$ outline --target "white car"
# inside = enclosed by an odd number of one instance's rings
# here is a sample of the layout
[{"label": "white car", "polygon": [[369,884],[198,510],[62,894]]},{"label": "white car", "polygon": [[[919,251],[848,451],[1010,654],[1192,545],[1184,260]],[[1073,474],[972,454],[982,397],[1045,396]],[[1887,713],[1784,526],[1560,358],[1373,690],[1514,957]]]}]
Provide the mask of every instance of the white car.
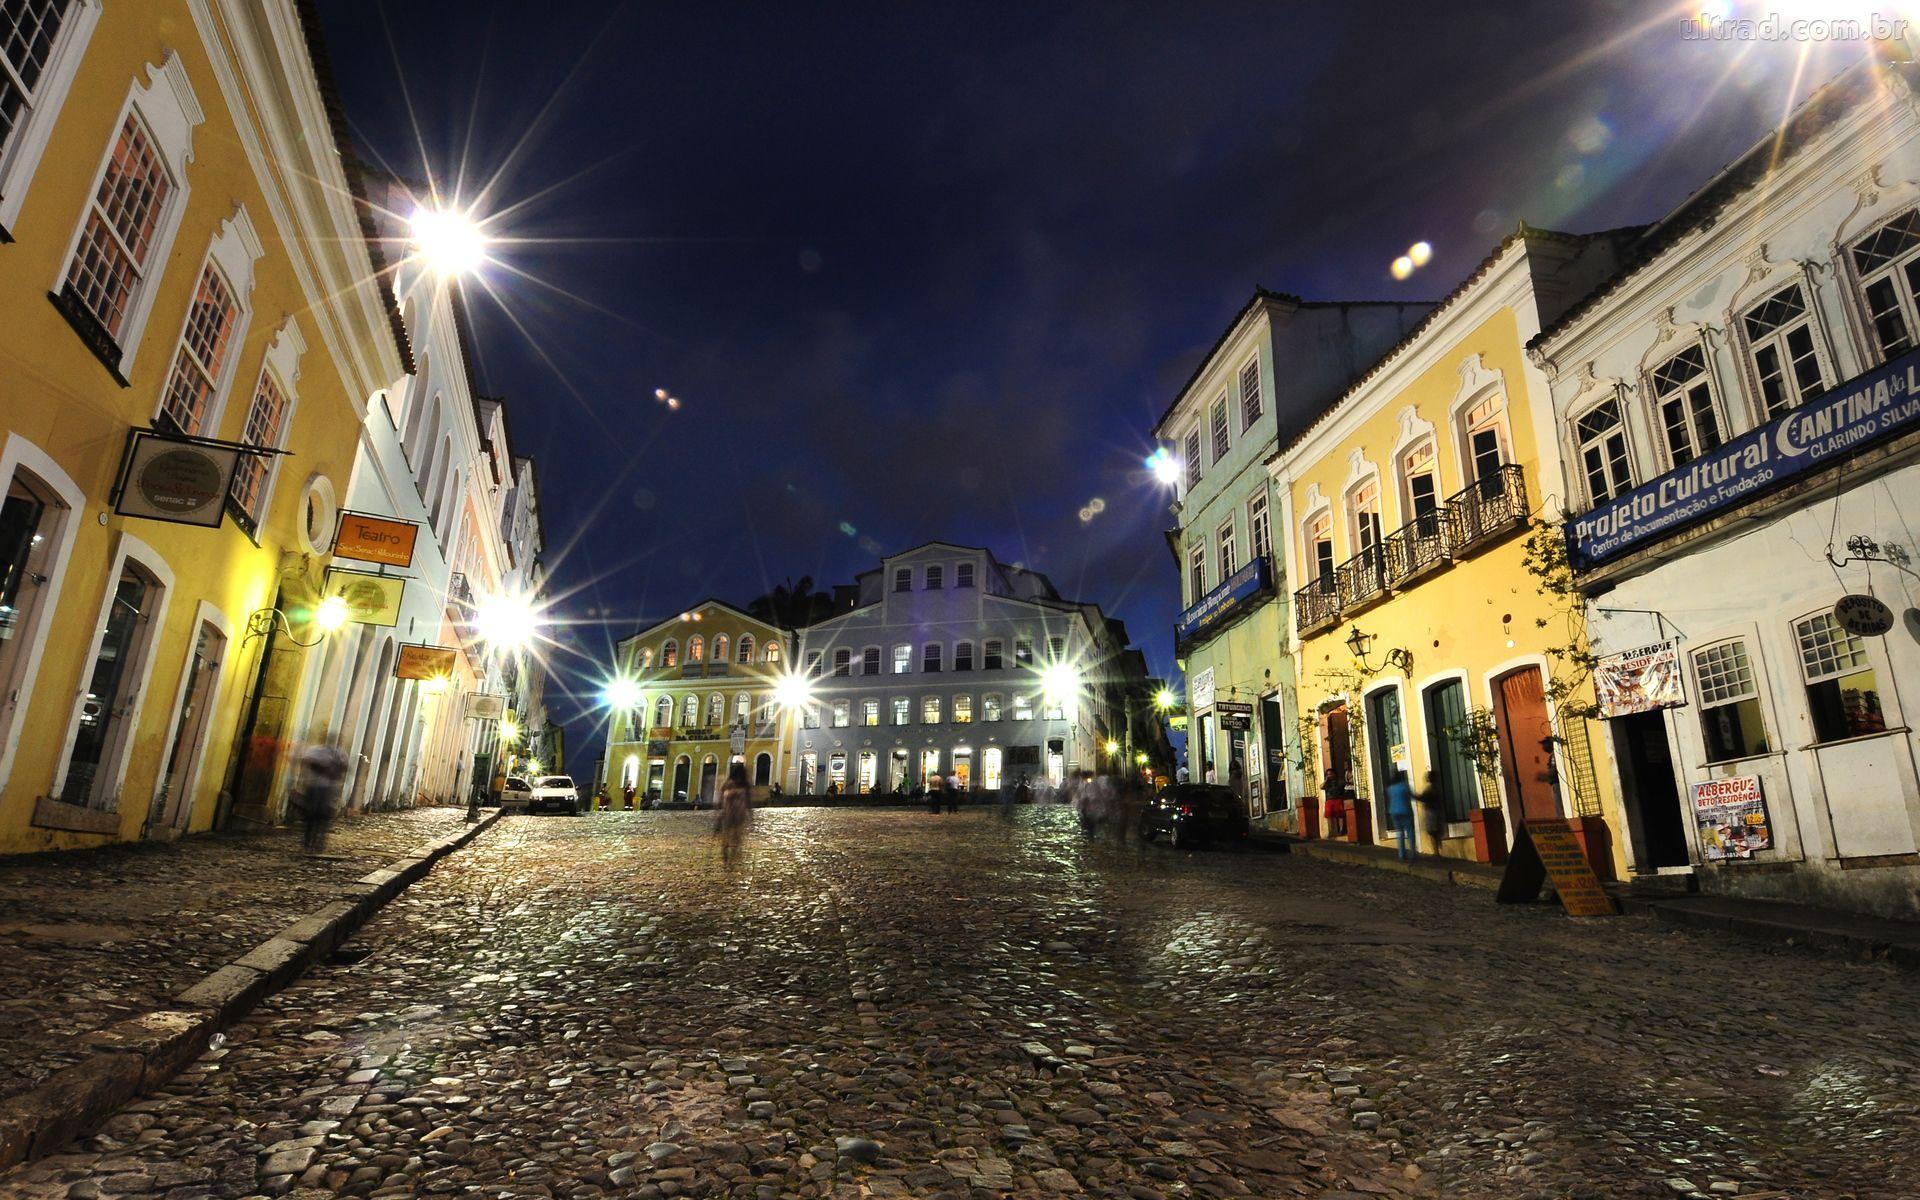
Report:
[{"label": "white car", "polygon": [[553,775],[538,778],[534,781],[530,797],[526,803],[526,811],[530,813],[549,810],[564,812],[569,815],[576,815],[581,811],[578,793],[572,778],[564,775]]},{"label": "white car", "polygon": [[500,796],[500,804],[502,808],[514,807],[525,808],[530,802],[532,795],[532,787],[525,778],[509,776],[506,780]]}]

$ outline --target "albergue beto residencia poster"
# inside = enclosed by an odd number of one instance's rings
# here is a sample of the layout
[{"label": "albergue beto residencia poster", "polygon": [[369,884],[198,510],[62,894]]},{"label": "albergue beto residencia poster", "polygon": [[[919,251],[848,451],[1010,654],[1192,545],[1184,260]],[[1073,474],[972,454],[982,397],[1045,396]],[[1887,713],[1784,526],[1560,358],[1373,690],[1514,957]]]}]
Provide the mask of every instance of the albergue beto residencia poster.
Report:
[{"label": "albergue beto residencia poster", "polygon": [[1772,848],[1770,824],[1758,776],[1737,776],[1690,784],[1690,792],[1703,853],[1710,862],[1752,858],[1754,852]]},{"label": "albergue beto residencia poster", "polygon": [[1599,709],[1603,717],[1612,718],[1685,704],[1676,644],[1666,641],[1603,657],[1596,664],[1593,675]]}]

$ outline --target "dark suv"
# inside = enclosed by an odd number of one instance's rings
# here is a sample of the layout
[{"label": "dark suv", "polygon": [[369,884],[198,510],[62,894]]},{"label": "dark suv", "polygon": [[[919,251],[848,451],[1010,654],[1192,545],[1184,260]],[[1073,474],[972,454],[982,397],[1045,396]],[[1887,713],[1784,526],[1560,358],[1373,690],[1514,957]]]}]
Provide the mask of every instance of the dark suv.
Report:
[{"label": "dark suv", "polygon": [[1175,784],[1160,791],[1143,809],[1139,831],[1142,839],[1150,841],[1163,832],[1168,833],[1170,844],[1177,848],[1188,848],[1222,840],[1242,840],[1249,835],[1249,819],[1245,804],[1228,788],[1217,784]]}]

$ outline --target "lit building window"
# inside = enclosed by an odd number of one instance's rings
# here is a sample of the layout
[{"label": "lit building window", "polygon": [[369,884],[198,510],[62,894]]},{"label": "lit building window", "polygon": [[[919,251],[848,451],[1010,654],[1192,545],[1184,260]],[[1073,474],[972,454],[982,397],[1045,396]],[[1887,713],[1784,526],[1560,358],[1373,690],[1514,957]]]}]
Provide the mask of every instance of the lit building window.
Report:
[{"label": "lit building window", "polygon": [[940,696],[925,696],[922,701],[921,720],[923,724],[937,724],[941,722],[942,716],[942,702]]},{"label": "lit building window", "polygon": [[211,262],[206,265],[201,274],[162,400],[161,412],[181,432],[192,436],[200,433],[221,374],[238,313],[231,289]]},{"label": "lit building window", "polygon": [[1808,705],[1817,742],[1823,743],[1885,732],[1887,728],[1878,691],[1876,673],[1870,662],[1866,641],[1840,626],[1829,609],[1795,623],[1795,632],[1803,667]]},{"label": "lit building window", "polygon": [[898,674],[910,673],[911,667],[911,646],[907,644],[896,644],[892,651],[892,659],[893,673]]},{"label": "lit building window", "polygon": [[1017,693],[1012,698],[1012,719],[1016,721],[1028,721],[1033,718],[1032,699],[1030,695]]},{"label": "lit building window", "polygon": [[[284,427],[287,403],[283,392],[270,372],[263,369],[241,438],[245,444],[269,448],[278,448]],[[241,511],[257,524],[263,516],[258,507],[263,498],[272,463],[267,455],[241,455],[229,495]]]},{"label": "lit building window", "polygon": [[958,695],[953,698],[952,711],[952,722],[958,724],[970,723],[973,718],[973,698],[969,695]]},{"label": "lit building window", "polygon": [[122,126],[98,188],[90,204],[81,235],[66,280],[81,305],[116,339],[120,336],[131,301],[149,266],[148,259],[163,207],[171,191],[171,184],[148,134],[131,113]]},{"label": "lit building window", "polygon": [[869,727],[877,727],[880,723],[880,703],[878,699],[870,698],[861,701],[861,725]]},{"label": "lit building window", "polygon": [[892,701],[892,723],[897,726],[909,725],[911,718],[911,709],[910,700],[906,697],[895,697]]},{"label": "lit building window", "polygon": [[704,658],[705,643],[701,635],[692,635],[687,643],[688,662],[702,662]]},{"label": "lit building window", "polygon": [[832,728],[844,728],[849,726],[851,721],[851,711],[850,700],[844,699],[835,699],[832,703]]},{"label": "lit building window", "polygon": [[985,693],[981,699],[981,721],[986,722],[997,722],[1001,720],[1002,698],[998,693]]},{"label": "lit building window", "polygon": [[719,634],[714,637],[712,647],[712,657],[714,662],[724,663],[728,661],[729,640],[726,634]]},{"label": "lit building window", "polygon": [[743,634],[738,641],[737,661],[742,664],[751,664],[754,660],[756,645],[754,637],[750,634]]}]

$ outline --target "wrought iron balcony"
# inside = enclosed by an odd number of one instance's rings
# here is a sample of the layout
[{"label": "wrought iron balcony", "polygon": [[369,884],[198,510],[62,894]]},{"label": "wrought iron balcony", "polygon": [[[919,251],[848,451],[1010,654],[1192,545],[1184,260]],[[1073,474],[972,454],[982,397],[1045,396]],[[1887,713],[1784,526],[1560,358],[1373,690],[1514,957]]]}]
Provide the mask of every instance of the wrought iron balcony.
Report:
[{"label": "wrought iron balcony", "polygon": [[1294,594],[1294,608],[1296,616],[1296,626],[1300,634],[1308,635],[1336,624],[1340,616],[1340,603],[1334,576],[1328,575],[1313,580]]},{"label": "wrought iron balcony", "polygon": [[1453,553],[1456,557],[1525,525],[1528,515],[1527,494],[1520,466],[1510,464],[1476,482],[1450,498],[1446,507],[1452,522]]},{"label": "wrought iron balcony", "polygon": [[1386,570],[1386,558],[1383,546],[1377,545],[1363,550],[1338,567],[1335,573],[1342,612],[1350,613],[1384,598],[1387,589]]},{"label": "wrought iron balcony", "polygon": [[1452,548],[1452,514],[1444,508],[1418,516],[1385,539],[1386,581],[1388,586],[1397,589],[1422,575],[1447,564]]},{"label": "wrought iron balcony", "polygon": [[465,573],[456,572],[451,574],[447,590],[447,597],[450,605],[459,605],[470,611],[474,606],[474,597],[470,583]]}]

